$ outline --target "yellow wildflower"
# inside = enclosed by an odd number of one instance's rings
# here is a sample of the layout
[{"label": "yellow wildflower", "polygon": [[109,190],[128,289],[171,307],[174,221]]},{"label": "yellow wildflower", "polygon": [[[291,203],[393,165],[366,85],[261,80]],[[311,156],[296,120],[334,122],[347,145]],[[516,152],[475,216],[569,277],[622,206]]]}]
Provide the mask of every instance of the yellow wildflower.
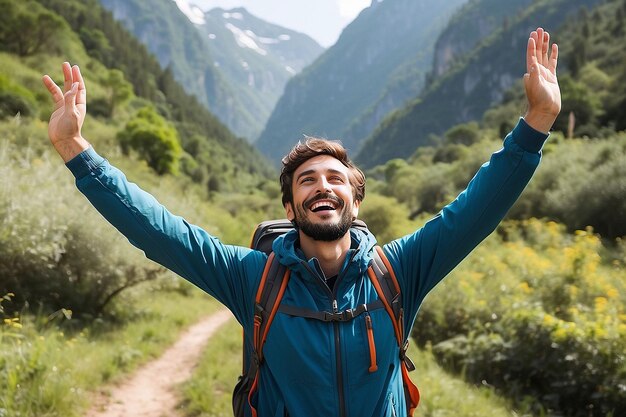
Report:
[{"label": "yellow wildflower", "polygon": [[532,290],[529,285],[526,281],[523,282],[518,285],[518,286],[521,291],[526,294],[529,294]]}]

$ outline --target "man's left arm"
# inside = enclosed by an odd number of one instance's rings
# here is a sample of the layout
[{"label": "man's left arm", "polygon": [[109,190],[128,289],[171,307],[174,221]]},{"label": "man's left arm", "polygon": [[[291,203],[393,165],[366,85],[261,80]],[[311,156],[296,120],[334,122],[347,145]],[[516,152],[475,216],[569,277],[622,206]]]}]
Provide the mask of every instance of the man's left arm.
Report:
[{"label": "man's left arm", "polygon": [[493,154],[490,160],[482,166],[463,192],[422,228],[385,246],[385,251],[397,273],[405,301],[407,324],[411,324],[419,306],[426,294],[483,240],[492,232],[518,198],[532,176],[541,159],[541,148],[560,109],[560,94],[556,76],[557,47],[553,44],[551,56],[548,58],[549,34],[540,29],[530,34],[527,49],[527,73],[523,76],[530,110],[505,139],[503,148]]}]

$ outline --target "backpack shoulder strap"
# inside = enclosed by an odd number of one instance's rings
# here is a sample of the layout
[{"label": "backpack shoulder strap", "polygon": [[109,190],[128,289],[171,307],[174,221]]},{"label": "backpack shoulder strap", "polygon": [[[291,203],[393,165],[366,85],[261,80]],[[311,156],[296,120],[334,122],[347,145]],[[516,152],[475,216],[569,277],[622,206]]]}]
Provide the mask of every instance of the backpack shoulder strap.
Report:
[{"label": "backpack shoulder strap", "polygon": [[408,336],[405,340],[404,310],[402,304],[402,296],[399,284],[392,267],[383,250],[380,246],[376,246],[373,254],[372,261],[368,269],[368,274],[379,296],[392,321],[398,345],[400,350],[401,368],[402,375],[409,416],[412,416],[415,409],[419,402],[420,395],[418,389],[410,379],[408,372],[416,369],[413,363],[406,355],[408,348]]},{"label": "backpack shoulder strap", "polygon": [[290,270],[275,259],[275,253],[271,252],[268,257],[258,289],[256,294],[253,329],[253,350],[251,354],[251,361],[246,370],[244,362],[244,371],[252,382],[247,398],[253,417],[257,417],[257,412],[255,408],[252,404],[252,398],[258,387],[258,383],[259,367],[263,361],[263,347],[266,340],[269,329],[277,311],[289,280],[290,274]]},{"label": "backpack shoulder strap", "polygon": [[254,335],[253,339],[254,347],[262,360],[262,349],[266,339],[269,328],[277,311],[287,285],[290,275],[290,270],[286,267],[276,260],[274,253],[272,251],[268,257],[255,300],[254,325]]}]

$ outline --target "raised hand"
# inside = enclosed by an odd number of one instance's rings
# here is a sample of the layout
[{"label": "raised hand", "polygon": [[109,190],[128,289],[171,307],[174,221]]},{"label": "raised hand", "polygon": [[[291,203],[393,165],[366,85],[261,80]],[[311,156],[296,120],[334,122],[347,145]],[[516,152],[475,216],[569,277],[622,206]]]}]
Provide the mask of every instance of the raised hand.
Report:
[{"label": "raised hand", "polygon": [[46,74],[42,79],[54,102],[54,110],[50,118],[48,130],[49,137],[51,142],[64,161],[68,161],[81,152],[89,147],[89,143],[82,137],[81,131],[86,113],[86,91],[84,81],[77,65],[71,67],[68,62],[64,62],[62,66],[64,77],[64,91]]},{"label": "raised hand", "polygon": [[561,109],[561,97],[556,72],[558,56],[558,45],[553,43],[550,48],[550,38],[549,33],[540,28],[530,34],[527,47],[527,71],[524,77],[525,90],[529,105],[528,111],[524,118],[529,125],[539,131],[548,132],[552,126]]}]

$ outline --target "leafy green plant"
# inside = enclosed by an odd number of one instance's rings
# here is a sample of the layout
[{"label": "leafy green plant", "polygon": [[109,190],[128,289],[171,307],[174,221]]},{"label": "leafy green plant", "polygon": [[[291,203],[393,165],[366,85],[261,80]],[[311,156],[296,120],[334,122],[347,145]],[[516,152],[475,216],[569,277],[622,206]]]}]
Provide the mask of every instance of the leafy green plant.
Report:
[{"label": "leafy green plant", "polygon": [[134,118],[129,121],[124,129],[118,133],[118,138],[125,153],[132,149],[138,152],[141,158],[145,159],[150,167],[154,169],[158,174],[162,175],[168,173],[172,174],[178,172],[178,165],[182,152],[178,137],[178,133],[175,128],[159,115],[153,107],[144,107],[138,111]]},{"label": "leafy green plant", "polygon": [[468,380],[479,383],[485,381],[521,404],[530,396],[536,399],[535,412],[548,411],[568,416],[589,416],[622,415],[626,403],[624,351],[626,344],[626,318],[622,261],[618,258],[602,259],[606,256],[600,238],[589,230],[569,235],[556,223],[530,219],[525,221],[504,223],[494,235],[461,265],[428,299],[417,318],[413,335],[421,346],[432,345],[435,356],[450,369],[462,373]]}]

